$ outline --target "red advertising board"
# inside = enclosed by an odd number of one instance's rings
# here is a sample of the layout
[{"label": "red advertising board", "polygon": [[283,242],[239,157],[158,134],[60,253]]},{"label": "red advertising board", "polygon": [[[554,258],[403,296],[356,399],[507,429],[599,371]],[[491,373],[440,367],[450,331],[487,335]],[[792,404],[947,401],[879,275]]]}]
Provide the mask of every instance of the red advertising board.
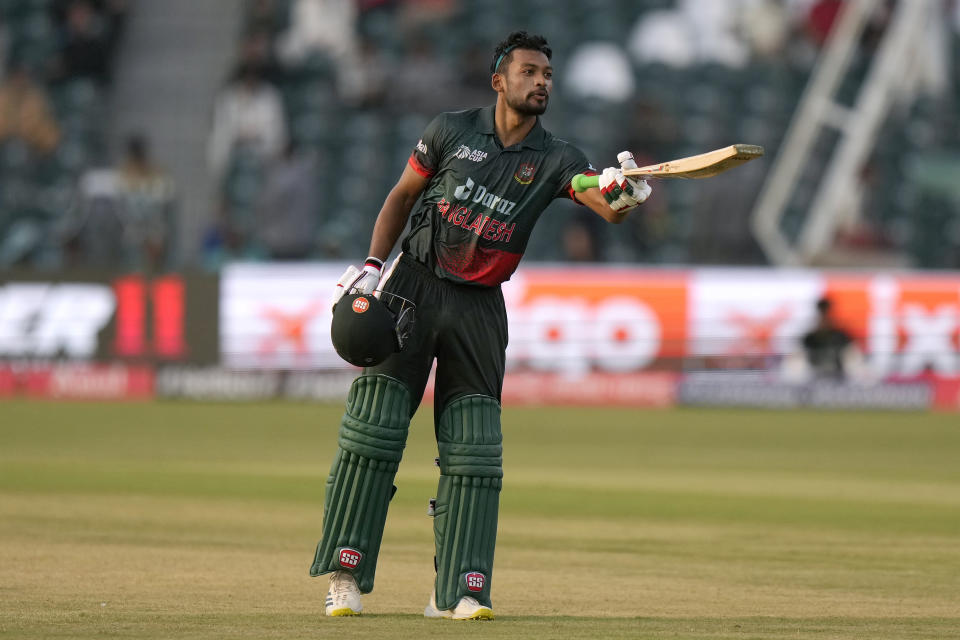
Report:
[{"label": "red advertising board", "polygon": [[[799,349],[801,336],[815,324],[815,302],[825,295],[832,299],[837,320],[853,334],[875,379],[908,378],[926,371],[949,378],[960,373],[960,274],[837,272],[738,268],[682,270],[617,267],[532,267],[521,268],[503,287],[509,318],[508,371],[562,374],[568,379],[589,373],[621,373],[689,368],[705,364],[728,368],[762,368]],[[221,290],[221,357],[226,366],[255,369],[329,369],[347,366],[334,353],[329,337],[329,283],[335,281],[343,265],[239,265],[225,270]]]},{"label": "red advertising board", "polygon": [[685,336],[688,314],[687,275],[684,271],[620,269],[531,269],[521,271],[503,287],[509,316],[510,341],[507,354],[509,368],[575,374],[591,371],[612,372],[641,371],[656,363],[678,359],[685,354]]},{"label": "red advertising board", "polygon": [[215,276],[170,274],[152,277],[142,275],[99,272],[84,274],[17,273],[0,273],[0,360],[67,360],[78,362],[174,363],[185,362],[214,364],[217,360],[218,280]]},{"label": "red advertising board", "polygon": [[[836,320],[852,334],[863,355],[862,382],[930,385],[932,405],[956,411],[960,401],[960,273],[860,272],[758,269],[651,269],[627,267],[528,267],[520,269],[503,288],[510,331],[504,399],[506,403],[659,406],[676,401],[676,372],[723,369],[765,369],[777,383],[794,384],[794,379],[777,378],[781,357],[798,351],[802,335],[814,325],[817,299],[830,297]],[[335,353],[330,342],[330,289],[345,266],[341,264],[231,264],[218,276],[108,274],[78,275],[4,274],[0,282],[0,397],[26,393],[46,397],[149,397],[158,385],[174,395],[190,395],[195,387],[231,394],[284,395],[289,382],[307,397],[329,397],[351,370]],[[687,395],[711,393],[709,384],[686,380]],[[923,395],[902,385],[896,390],[911,393],[908,405]],[[158,367],[170,370],[159,383],[151,371]],[[265,372],[269,377],[243,376],[236,372]],[[330,373],[337,384],[323,382]]]},{"label": "red advertising board", "polygon": [[129,366],[121,363],[107,364],[73,363],[35,364],[0,367],[0,396],[22,395],[31,398],[57,400],[142,400],[154,397],[154,372],[151,367],[141,365]]}]

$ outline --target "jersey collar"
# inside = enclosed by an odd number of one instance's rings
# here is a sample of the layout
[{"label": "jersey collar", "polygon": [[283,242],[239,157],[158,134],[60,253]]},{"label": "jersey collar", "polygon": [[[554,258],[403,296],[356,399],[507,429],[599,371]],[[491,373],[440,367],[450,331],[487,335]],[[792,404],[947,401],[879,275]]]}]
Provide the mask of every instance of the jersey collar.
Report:
[{"label": "jersey collar", "polygon": [[[545,132],[541,124],[541,120],[538,116],[533,127],[527,135],[518,145],[522,148],[528,148],[540,151],[544,150],[545,142]],[[480,110],[477,129],[481,133],[488,134],[496,136],[495,127],[495,105],[491,105]]]}]

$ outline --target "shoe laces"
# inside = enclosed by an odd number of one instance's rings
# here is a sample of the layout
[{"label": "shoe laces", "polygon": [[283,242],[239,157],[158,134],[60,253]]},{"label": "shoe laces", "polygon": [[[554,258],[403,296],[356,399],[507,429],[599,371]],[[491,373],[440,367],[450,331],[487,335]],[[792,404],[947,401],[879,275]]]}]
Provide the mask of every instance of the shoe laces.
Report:
[{"label": "shoe laces", "polygon": [[351,574],[342,571],[338,571],[333,574],[331,581],[331,590],[335,596],[339,596],[347,594],[355,590],[355,580]]}]

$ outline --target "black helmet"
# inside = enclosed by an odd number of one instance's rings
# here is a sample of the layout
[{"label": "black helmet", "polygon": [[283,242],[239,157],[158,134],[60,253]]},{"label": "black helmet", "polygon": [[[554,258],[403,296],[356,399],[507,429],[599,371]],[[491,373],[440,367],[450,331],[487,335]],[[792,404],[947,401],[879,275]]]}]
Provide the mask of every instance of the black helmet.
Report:
[{"label": "black helmet", "polygon": [[413,325],[415,305],[411,301],[387,292],[379,292],[379,298],[371,294],[353,293],[344,295],[334,307],[331,334],[334,347],[338,354],[349,363],[359,367],[375,366],[388,358],[391,354],[402,350]]}]

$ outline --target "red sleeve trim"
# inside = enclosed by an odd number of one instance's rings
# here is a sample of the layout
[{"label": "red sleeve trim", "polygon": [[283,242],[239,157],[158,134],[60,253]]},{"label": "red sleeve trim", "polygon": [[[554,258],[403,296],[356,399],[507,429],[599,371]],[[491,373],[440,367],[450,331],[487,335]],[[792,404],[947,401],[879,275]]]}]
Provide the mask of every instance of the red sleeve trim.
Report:
[{"label": "red sleeve trim", "polygon": [[[582,206],[586,206],[576,198],[576,193],[572,186],[572,183],[568,182],[566,186],[567,191],[571,200],[576,203]],[[594,176],[599,175],[594,171],[588,171],[583,172],[583,175],[588,176]]]},{"label": "red sleeve trim", "polygon": [[418,174],[425,178],[429,178],[433,176],[435,172],[428,169],[422,165],[416,157],[415,153],[412,153],[408,160],[409,166]]}]

